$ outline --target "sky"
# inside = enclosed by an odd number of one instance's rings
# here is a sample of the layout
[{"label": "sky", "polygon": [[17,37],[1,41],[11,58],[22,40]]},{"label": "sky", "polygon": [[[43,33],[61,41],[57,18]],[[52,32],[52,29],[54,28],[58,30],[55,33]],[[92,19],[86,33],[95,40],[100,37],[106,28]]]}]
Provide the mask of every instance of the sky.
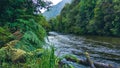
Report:
[{"label": "sky", "polygon": [[63,0],[48,0],[50,1],[54,4],[52,5],[55,5],[61,1]]},{"label": "sky", "polygon": [[[62,1],[63,0],[47,0],[50,1],[54,4],[51,5],[55,5]],[[41,9],[42,14],[45,10],[46,12],[46,9]]]}]

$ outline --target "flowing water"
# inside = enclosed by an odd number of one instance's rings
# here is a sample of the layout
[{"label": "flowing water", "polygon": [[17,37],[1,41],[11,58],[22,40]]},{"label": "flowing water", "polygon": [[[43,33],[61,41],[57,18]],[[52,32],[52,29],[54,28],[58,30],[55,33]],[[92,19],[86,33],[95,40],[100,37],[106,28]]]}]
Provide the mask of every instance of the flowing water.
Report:
[{"label": "flowing water", "polygon": [[[54,45],[56,49],[55,54],[56,52],[56,55],[60,57],[61,56],[68,54],[71,54],[76,56],[81,59],[86,59],[83,53],[87,52],[89,53],[92,60],[96,62],[100,62],[114,65],[115,66],[120,67],[120,38],[109,37],[93,36],[82,36],[68,35],[64,35],[57,33],[53,32],[49,32],[50,35],[48,36],[49,42],[49,43],[54,44]],[[71,64],[76,68],[90,68],[82,65],[79,65],[79,64],[66,61],[66,62]]]}]

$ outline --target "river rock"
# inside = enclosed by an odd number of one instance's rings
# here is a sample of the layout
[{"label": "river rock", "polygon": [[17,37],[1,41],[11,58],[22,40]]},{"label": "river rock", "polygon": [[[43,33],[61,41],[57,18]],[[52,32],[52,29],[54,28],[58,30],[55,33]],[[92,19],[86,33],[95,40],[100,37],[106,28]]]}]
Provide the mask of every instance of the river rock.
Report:
[{"label": "river rock", "polygon": [[55,32],[49,32],[48,34],[52,36],[57,36],[59,34]]}]

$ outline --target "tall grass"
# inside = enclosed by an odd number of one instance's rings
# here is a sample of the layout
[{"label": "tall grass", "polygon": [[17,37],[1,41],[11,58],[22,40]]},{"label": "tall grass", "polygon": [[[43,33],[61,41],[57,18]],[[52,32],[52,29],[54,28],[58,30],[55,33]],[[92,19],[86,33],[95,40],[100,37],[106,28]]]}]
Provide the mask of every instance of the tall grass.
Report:
[{"label": "tall grass", "polygon": [[39,54],[30,58],[27,59],[27,63],[24,65],[27,65],[31,67],[32,68],[56,68],[55,65],[56,67],[55,62],[56,59],[54,53],[54,48],[53,47],[50,49],[45,49],[43,53],[41,54]]}]

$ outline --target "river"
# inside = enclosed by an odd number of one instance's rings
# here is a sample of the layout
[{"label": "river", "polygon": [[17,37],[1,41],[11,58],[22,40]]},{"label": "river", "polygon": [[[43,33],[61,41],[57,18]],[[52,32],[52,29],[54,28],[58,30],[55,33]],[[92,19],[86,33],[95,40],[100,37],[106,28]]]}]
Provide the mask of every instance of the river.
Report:
[{"label": "river", "polygon": [[[95,62],[99,62],[109,64],[111,64],[115,66],[120,67],[120,38],[110,37],[94,36],[83,36],[67,35],[61,34],[54,32],[49,32],[50,35],[48,36],[49,42],[49,43],[54,45],[55,49],[55,54],[60,57],[67,54],[71,54],[76,56],[77,57],[81,59],[86,59],[84,55],[85,52],[88,52],[90,54],[91,60],[93,60]],[[89,67],[77,64],[78,63],[74,63],[67,61],[64,62],[69,63],[72,65],[76,68],[89,68]]]}]

